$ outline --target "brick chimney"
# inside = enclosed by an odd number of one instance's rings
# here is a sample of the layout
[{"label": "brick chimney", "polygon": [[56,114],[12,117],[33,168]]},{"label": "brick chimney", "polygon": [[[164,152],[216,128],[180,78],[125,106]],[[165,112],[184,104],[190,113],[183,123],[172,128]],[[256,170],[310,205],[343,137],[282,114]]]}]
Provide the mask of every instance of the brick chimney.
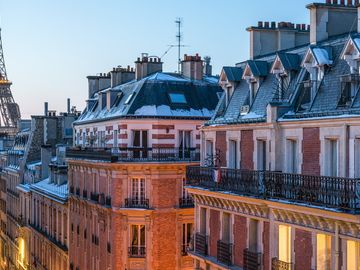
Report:
[{"label": "brick chimney", "polygon": [[347,34],[351,32],[357,31],[358,27],[357,19],[358,20],[357,6],[359,2],[358,0],[347,0],[346,2],[343,0],[326,0],[326,3],[313,3],[306,6],[310,11],[310,42],[314,44],[327,39],[333,36],[344,34]]},{"label": "brick chimney", "polygon": [[160,58],[155,56],[151,56],[149,57],[147,53],[143,53],[140,59],[140,56],[135,63],[136,67],[135,72],[135,78],[136,80],[140,80],[150,75],[158,72],[162,72],[162,63]]},{"label": "brick chimney", "polygon": [[127,68],[123,68],[119,67],[113,68],[114,69],[110,72],[111,80],[111,88],[126,83],[135,79],[135,72],[133,68],[130,68],[130,66],[127,66]]},{"label": "brick chimney", "polygon": [[203,76],[203,62],[200,55],[196,54],[195,56],[189,56],[185,54],[184,59],[181,63],[181,71],[183,76],[192,80],[202,80]]},{"label": "brick chimney", "polygon": [[110,73],[100,73],[99,75],[93,76],[89,76],[87,77],[88,81],[88,96],[89,98],[93,97],[93,95],[99,91],[110,87],[111,83],[111,80]]},{"label": "brick chimney", "polygon": [[276,22],[265,22],[259,21],[257,26],[248,27],[247,30],[250,34],[250,54],[251,60],[259,56],[268,54],[273,53],[280,50],[283,50],[307,44],[309,43],[309,39],[310,34],[309,27],[304,24],[294,24],[290,22],[279,22],[277,25]]}]

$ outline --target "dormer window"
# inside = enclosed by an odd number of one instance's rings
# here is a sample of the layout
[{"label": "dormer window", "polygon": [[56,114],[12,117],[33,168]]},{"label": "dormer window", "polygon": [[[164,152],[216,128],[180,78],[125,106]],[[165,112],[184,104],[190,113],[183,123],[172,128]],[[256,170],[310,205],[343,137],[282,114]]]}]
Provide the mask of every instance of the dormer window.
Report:
[{"label": "dormer window", "polygon": [[360,68],[359,70],[360,56],[360,38],[349,38],[341,54],[340,58],[346,61],[348,64],[350,68],[350,73],[353,74],[359,74]]},{"label": "dormer window", "polygon": [[128,105],[131,101],[134,95],[134,93],[131,93],[128,97],[125,102],[125,105]]},{"label": "dormer window", "polygon": [[266,76],[268,71],[267,64],[267,62],[263,61],[248,61],[248,62],[244,70],[243,77],[244,81],[245,79],[249,85],[249,105],[251,106],[255,99],[258,91],[260,87],[260,85],[262,78]]},{"label": "dormer window", "polygon": [[226,97],[226,104],[227,106],[233,94],[234,90],[241,81],[243,72],[242,68],[238,67],[223,67],[222,71],[221,72],[219,82],[220,86],[224,89]]}]

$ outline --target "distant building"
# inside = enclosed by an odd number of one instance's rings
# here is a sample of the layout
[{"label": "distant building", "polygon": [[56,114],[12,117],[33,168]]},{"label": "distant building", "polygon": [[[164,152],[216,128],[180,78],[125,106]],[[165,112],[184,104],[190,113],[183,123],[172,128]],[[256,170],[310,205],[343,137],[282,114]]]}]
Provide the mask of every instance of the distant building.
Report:
[{"label": "distant building", "polygon": [[66,248],[67,242],[67,185],[66,166],[61,155],[55,159],[57,144],[72,146],[72,122],[78,117],[78,113],[70,110],[68,101],[68,111],[59,115],[54,111],[48,111],[46,102],[44,116],[32,116],[30,128],[21,130],[16,136],[14,146],[7,152],[3,152],[0,159],[3,166],[1,173],[1,187],[2,197],[0,213],[1,219],[1,245],[0,268],[5,269],[67,269],[68,265]]},{"label": "distant building", "polygon": [[161,59],[144,54],[136,62],[136,71],[129,68],[116,68],[109,74],[89,77],[89,97],[87,107],[74,125],[75,148],[67,150],[70,195],[69,202],[70,237],[69,242],[69,261],[71,270],[84,269],[193,269],[193,260],[186,254],[193,230],[193,201],[184,188],[185,169],[188,164],[199,165],[200,136],[199,128],[206,121],[210,120],[223,91],[217,84],[218,78],[210,75],[211,67],[207,67],[207,75],[203,74],[204,65],[200,56],[185,56],[182,62],[182,74],[163,72]]},{"label": "distant building", "polygon": [[201,130],[201,167],[188,166],[187,171],[187,190],[195,200],[195,225],[194,250],[189,253],[195,260],[195,269],[296,269],[300,270],[321,269],[360,269],[360,224],[359,220],[360,206],[359,186],[360,182],[360,107],[359,78],[360,48],[358,1],[327,1],[308,5],[311,23],[310,27],[288,23],[259,22],[258,26],[248,28],[251,36],[251,59],[231,67],[224,67],[220,77],[220,84],[226,92],[222,99],[214,116]]}]

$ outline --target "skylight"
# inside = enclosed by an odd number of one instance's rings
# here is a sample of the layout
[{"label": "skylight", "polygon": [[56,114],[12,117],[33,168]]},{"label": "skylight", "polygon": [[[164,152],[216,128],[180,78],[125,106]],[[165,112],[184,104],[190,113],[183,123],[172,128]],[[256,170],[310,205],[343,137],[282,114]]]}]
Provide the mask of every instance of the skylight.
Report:
[{"label": "skylight", "polygon": [[126,106],[127,105],[129,104],[131,100],[134,95],[134,93],[133,93],[129,95],[125,102]]},{"label": "skylight", "polygon": [[169,93],[170,101],[173,103],[182,104],[186,104],[187,102],[185,97],[183,93],[176,93],[172,92],[174,93]]},{"label": "skylight", "polygon": [[123,93],[121,92],[119,93],[118,93],[114,102],[114,105],[112,106],[116,106],[114,107],[118,106],[123,96]]}]

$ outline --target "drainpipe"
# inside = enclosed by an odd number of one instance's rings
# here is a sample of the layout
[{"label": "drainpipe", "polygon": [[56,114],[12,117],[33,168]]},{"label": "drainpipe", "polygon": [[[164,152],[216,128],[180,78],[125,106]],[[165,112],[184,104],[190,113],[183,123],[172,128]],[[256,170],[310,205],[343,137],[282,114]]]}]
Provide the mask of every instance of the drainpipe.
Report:
[{"label": "drainpipe", "polygon": [[340,255],[339,242],[339,226],[337,222],[335,224],[335,268],[333,269],[339,269],[339,259]]}]

